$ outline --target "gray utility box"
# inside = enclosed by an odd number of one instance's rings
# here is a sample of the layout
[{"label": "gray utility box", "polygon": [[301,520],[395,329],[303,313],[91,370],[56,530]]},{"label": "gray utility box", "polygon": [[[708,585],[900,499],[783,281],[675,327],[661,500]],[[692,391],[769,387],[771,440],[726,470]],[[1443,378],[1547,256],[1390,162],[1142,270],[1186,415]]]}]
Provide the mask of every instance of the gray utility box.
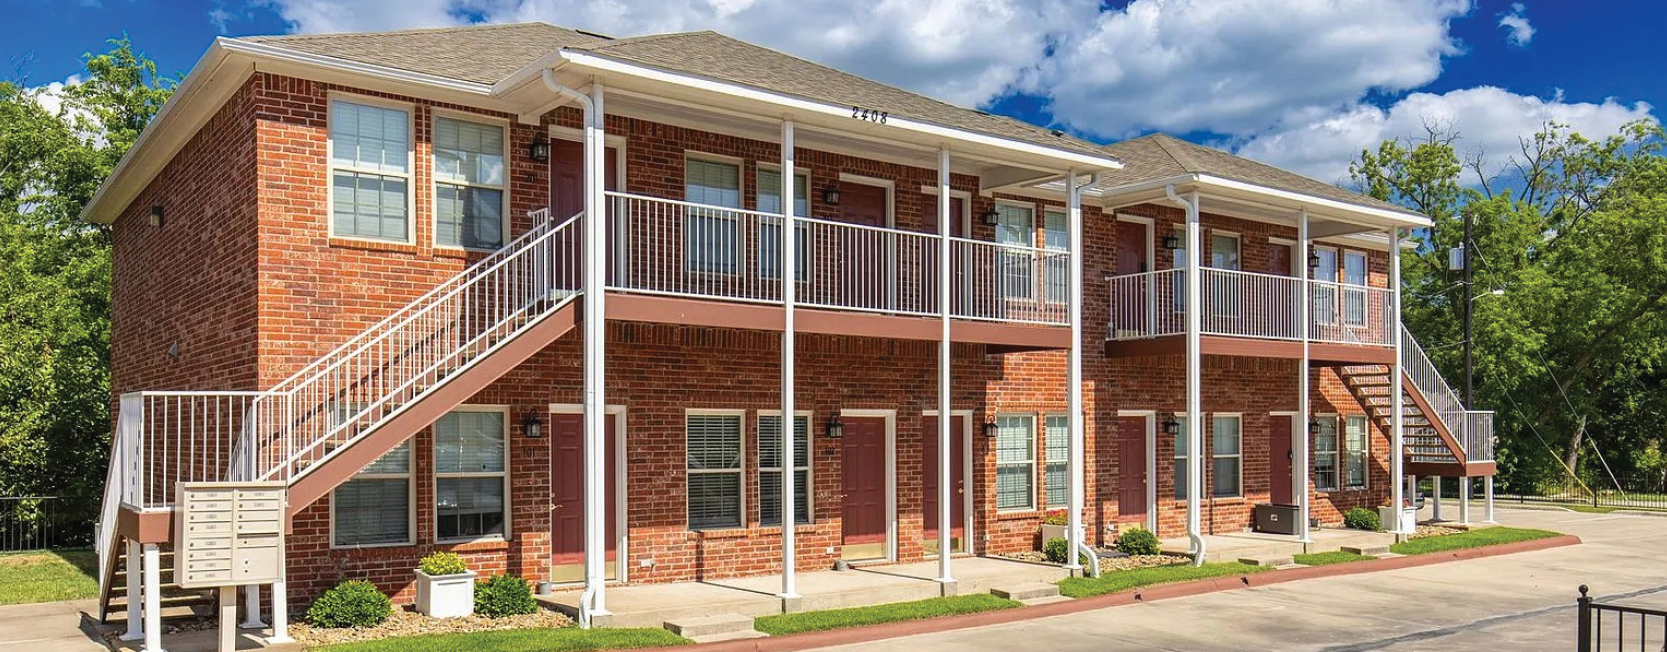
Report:
[{"label": "gray utility box", "polygon": [[1259,532],[1289,535],[1297,535],[1301,508],[1297,505],[1281,504],[1259,504],[1254,506],[1254,529]]},{"label": "gray utility box", "polygon": [[286,486],[283,482],[215,483],[178,483],[175,521],[175,575],[178,585],[187,589],[270,583],[283,580]]}]

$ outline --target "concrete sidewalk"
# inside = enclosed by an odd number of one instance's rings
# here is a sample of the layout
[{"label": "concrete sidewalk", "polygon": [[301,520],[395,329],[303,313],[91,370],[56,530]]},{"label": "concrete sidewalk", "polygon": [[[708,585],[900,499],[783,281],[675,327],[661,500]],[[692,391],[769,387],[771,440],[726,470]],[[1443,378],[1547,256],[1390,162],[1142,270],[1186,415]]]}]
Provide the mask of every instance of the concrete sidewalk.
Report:
[{"label": "concrete sidewalk", "polygon": [[90,624],[96,621],[97,603],[91,599],[76,601],[0,606],[0,650],[38,652],[106,652],[108,649]]}]

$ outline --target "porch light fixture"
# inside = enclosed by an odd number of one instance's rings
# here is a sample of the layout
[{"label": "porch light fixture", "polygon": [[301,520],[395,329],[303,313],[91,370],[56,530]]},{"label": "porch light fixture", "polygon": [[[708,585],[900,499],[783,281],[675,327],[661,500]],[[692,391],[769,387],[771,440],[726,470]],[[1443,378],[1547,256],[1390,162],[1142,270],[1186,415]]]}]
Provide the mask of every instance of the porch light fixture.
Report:
[{"label": "porch light fixture", "polygon": [[980,214],[981,219],[986,226],[995,226],[999,224],[1000,212],[992,208],[985,211]]},{"label": "porch light fixture", "polygon": [[157,228],[162,228],[164,221],[164,209],[162,205],[158,204],[150,207],[149,220],[150,225]]},{"label": "porch light fixture", "polygon": [[1165,249],[1173,251],[1181,249],[1182,245],[1180,237],[1173,235],[1168,235],[1163,238],[1162,243]]},{"label": "porch light fixture", "polygon": [[1321,422],[1312,419],[1308,425],[1308,431],[1311,436],[1318,436],[1321,431]]},{"label": "porch light fixture", "polygon": [[988,438],[994,438],[998,437],[1000,428],[998,424],[992,420],[984,423],[983,428],[984,435]]},{"label": "porch light fixture", "polygon": [[551,149],[549,142],[542,140],[535,140],[528,146],[528,157],[533,161],[542,163],[549,161]]},{"label": "porch light fixture", "polygon": [[1166,435],[1178,435],[1180,430],[1180,423],[1172,413],[1163,422],[1163,429]]},{"label": "porch light fixture", "polygon": [[527,439],[538,439],[543,437],[542,426],[542,422],[536,414],[532,413],[528,413],[524,418],[523,422],[524,434]]},{"label": "porch light fixture", "polygon": [[824,204],[831,205],[839,205],[841,197],[840,190],[835,186],[829,186],[824,189],[822,193],[822,199]]},{"label": "porch light fixture", "polygon": [[1311,269],[1318,268],[1321,262],[1321,259],[1313,248],[1310,248],[1308,255],[1308,264]]},{"label": "porch light fixture", "polygon": [[829,417],[825,425],[826,436],[831,439],[841,439],[843,436],[843,429],[844,425],[837,415]]}]

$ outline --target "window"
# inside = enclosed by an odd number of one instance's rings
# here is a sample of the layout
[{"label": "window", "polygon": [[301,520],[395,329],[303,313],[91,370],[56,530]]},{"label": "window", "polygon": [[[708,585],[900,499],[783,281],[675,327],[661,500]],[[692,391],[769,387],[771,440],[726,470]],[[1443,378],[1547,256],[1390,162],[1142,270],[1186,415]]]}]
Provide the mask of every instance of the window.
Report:
[{"label": "window", "polygon": [[505,535],[507,522],[506,467],[506,420],[504,411],[465,410],[452,411],[434,424],[434,451],[435,455],[437,538],[441,540],[469,539]]},{"label": "window", "polygon": [[1338,449],[1337,422],[1335,417],[1320,417],[1315,420],[1318,425],[1318,433],[1314,435],[1313,448],[1313,482],[1317,491],[1336,491],[1338,487]]},{"label": "window", "polygon": [[1044,474],[1047,508],[1068,507],[1069,497],[1069,477],[1068,473],[1069,431],[1067,415],[1048,415],[1045,424],[1045,462]]},{"label": "window", "polygon": [[996,231],[996,244],[1025,247],[1021,250],[1003,249],[1000,254],[1002,293],[1004,298],[1031,298],[1033,284],[1030,249],[1034,248],[1035,226],[1034,209],[1028,206],[1000,203],[996,203],[998,217]]},{"label": "window", "polygon": [[[1236,317],[1239,313],[1239,279],[1238,275],[1214,273],[1204,273],[1204,293],[1211,298],[1214,314],[1225,317]],[[1239,271],[1241,267],[1240,240],[1238,235],[1226,233],[1212,233],[1210,247],[1210,267],[1214,270]]]},{"label": "window", "polygon": [[[759,272],[763,278],[779,278],[779,249],[780,231],[779,218],[761,217]],[[781,176],[779,170],[759,169],[757,179],[758,192],[757,201],[758,212],[778,214],[781,210]],[[810,248],[808,239],[809,229],[808,224],[796,223],[795,279],[803,283],[808,279],[806,263]],[[795,173],[794,216],[805,217],[810,216],[808,197],[809,175]]]},{"label": "window", "polygon": [[412,544],[412,448],[408,439],[379,458],[333,491],[331,499],[333,526],[332,547],[359,547]]},{"label": "window", "polygon": [[1313,280],[1318,281],[1313,288],[1313,305],[1311,317],[1316,324],[1335,324],[1337,319],[1337,290],[1336,285],[1338,270],[1337,250],[1325,247],[1315,247],[1314,252],[1318,261],[1314,268]]},{"label": "window", "polygon": [[1352,415],[1347,418],[1345,434],[1346,470],[1345,476],[1346,488],[1353,489],[1363,489],[1367,487],[1367,469],[1369,454],[1367,419],[1366,415]]},{"label": "window", "polygon": [[1240,241],[1236,234],[1212,233],[1211,242],[1211,267],[1215,269],[1236,271],[1241,269],[1240,250]]},{"label": "window", "polygon": [[[727,212],[713,209],[689,208],[685,225],[685,258],[688,269],[694,271],[730,274],[736,273],[739,242],[739,228],[735,215]],[[714,206],[739,209],[741,205],[740,168],[739,164],[692,159],[686,159],[686,201]]]},{"label": "window", "polygon": [[1216,497],[1235,497],[1241,495],[1241,418],[1236,415],[1217,415],[1212,418],[1211,427],[1212,495]]},{"label": "window", "polygon": [[504,129],[500,126],[471,122],[445,117],[436,117],[434,127],[435,220],[436,245],[480,249],[496,249],[504,243]]},{"label": "window", "polygon": [[[759,494],[760,524],[767,526],[781,525],[781,419],[779,414],[758,416],[759,474]],[[794,502],[795,524],[811,523],[811,495],[809,415],[797,415],[795,419],[794,450]]]},{"label": "window", "polygon": [[1172,251],[1172,269],[1181,271],[1172,275],[1173,283],[1171,290],[1175,312],[1184,312],[1186,308],[1186,272],[1188,253],[1186,248],[1188,243],[1186,227],[1175,227],[1174,235],[1180,245]]},{"label": "window", "polygon": [[329,141],[332,194],[331,235],[403,242],[410,241],[409,216],[409,193],[411,150],[409,115],[405,110],[334,100],[330,104]]},{"label": "window", "polygon": [[1045,297],[1050,302],[1066,302],[1069,298],[1069,258],[1052,252],[1069,252],[1068,217],[1064,212],[1050,210],[1044,212],[1044,247],[1049,253],[1043,266]]},{"label": "window", "polygon": [[1002,415],[997,417],[997,468],[997,506],[999,510],[1014,510],[1033,509],[1035,502],[1034,480],[1035,476],[1034,444],[1035,440],[1035,417],[1028,415]]},{"label": "window", "polygon": [[[1365,326],[1367,317],[1367,293],[1363,290],[1347,287],[1343,288],[1343,307],[1345,323],[1352,326]],[[1367,260],[1364,252],[1344,251],[1343,283],[1347,286],[1365,287],[1367,283]]]},{"label": "window", "polygon": [[1174,438],[1174,470],[1173,475],[1175,480],[1174,495],[1178,500],[1187,498],[1188,476],[1188,467],[1187,462],[1189,437],[1188,432],[1188,417],[1178,414],[1173,416],[1178,423],[1178,428]]},{"label": "window", "polygon": [[686,418],[688,525],[691,530],[742,527],[742,487],[741,432],[742,418],[740,414],[688,414]]}]

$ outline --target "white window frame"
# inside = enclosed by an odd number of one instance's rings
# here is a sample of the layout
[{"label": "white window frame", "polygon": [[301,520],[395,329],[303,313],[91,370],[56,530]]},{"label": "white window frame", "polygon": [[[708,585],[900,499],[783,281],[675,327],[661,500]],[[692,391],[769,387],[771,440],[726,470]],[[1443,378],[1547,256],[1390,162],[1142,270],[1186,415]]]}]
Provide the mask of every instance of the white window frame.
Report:
[{"label": "white window frame", "polygon": [[[1044,257],[1045,261],[1037,265],[1038,283],[1043,300],[1051,304],[1064,304],[1068,302],[1070,292],[1069,269],[1069,258],[1053,258],[1054,254],[1063,253],[1070,255],[1069,213],[1065,208],[1048,205],[1044,205],[1041,212],[1040,233],[1042,253],[1038,254]],[[1052,230],[1048,228],[1049,216],[1058,216],[1062,224],[1060,231],[1065,236],[1065,245],[1058,247],[1049,244],[1047,235]],[[1050,269],[1056,260],[1066,264],[1057,265],[1057,270]],[[1049,282],[1057,281],[1058,285]]]},{"label": "white window frame", "polygon": [[[1045,413],[1043,420],[1044,443],[1043,448],[1043,504],[1045,509],[1055,509],[1069,506],[1070,498],[1069,455],[1069,430],[1068,413]],[[1063,479],[1063,502],[1053,503],[1049,485],[1056,474],[1053,469],[1057,465],[1059,469],[1058,476]],[[1053,457],[1055,436],[1049,422],[1057,419],[1066,420],[1058,433],[1065,444],[1058,447],[1060,455],[1057,459]]]},{"label": "white window frame", "polygon": [[[1002,513],[1036,511],[1038,503],[1036,474],[1037,454],[1036,447],[1038,432],[1036,415],[1029,413],[998,413],[996,417],[997,431],[995,475],[997,511]],[[1018,419],[1028,423],[1028,434],[1027,441],[1028,459],[1021,461],[1002,462],[999,455],[1001,438],[1005,428],[1002,424],[1003,419]],[[999,486],[1000,470],[1004,467],[1014,467],[1023,465],[1028,471],[1026,476],[1029,487],[1027,502],[1021,506],[1004,507],[1000,505],[1001,497]]]},{"label": "white window frame", "polygon": [[[1370,287],[1370,260],[1366,252],[1349,249],[1339,249],[1338,276],[1342,289],[1339,310],[1345,324],[1352,327],[1364,327],[1369,321],[1370,308],[1368,304],[1369,294],[1364,290],[1353,289]],[[1359,283],[1348,282],[1348,261],[1352,258],[1360,260],[1362,276]],[[1350,297],[1358,297],[1359,307],[1359,315],[1352,315],[1350,309]]]},{"label": "white window frame", "polygon": [[[434,519],[436,543],[455,543],[459,542],[513,540],[513,516],[511,470],[513,440],[510,419],[510,405],[461,405],[446,413],[467,412],[493,412],[501,414],[504,431],[504,470],[499,472],[441,473],[438,468],[437,455],[438,436],[431,426],[430,434],[431,459],[434,460],[432,473],[435,508]],[[501,476],[503,489],[504,532],[500,535],[495,534],[476,537],[460,537],[442,538],[439,534],[438,484],[441,479],[489,478]]]},{"label": "white window frame", "polygon": [[[701,206],[711,206],[710,210],[690,207],[684,213],[682,242],[684,258],[682,271],[688,274],[722,276],[739,276],[746,273],[741,253],[748,241],[743,221],[740,217],[741,211],[745,211],[746,167],[744,160],[736,157],[686,150],[684,156],[683,177],[682,181],[684,201]],[[728,253],[728,264],[719,267],[727,267],[729,271],[708,269],[696,266],[689,256],[692,232],[689,225],[698,219],[729,222],[734,228],[734,249]],[[705,164],[733,166],[737,173],[737,207],[728,207],[697,202],[688,196],[689,166],[691,160]],[[711,262],[723,262],[715,256]]]},{"label": "white window frame", "polygon": [[[1312,323],[1322,325],[1336,325],[1343,319],[1341,301],[1341,283],[1342,265],[1341,250],[1336,247],[1316,244],[1310,247],[1316,259],[1323,259],[1323,252],[1330,252],[1332,261],[1331,273],[1328,278],[1323,278],[1318,274],[1319,265],[1312,266],[1310,279],[1316,282],[1313,291],[1313,314],[1309,315]],[[1326,312],[1326,317],[1320,314],[1321,305]]]},{"label": "white window frame", "polygon": [[416,505],[417,500],[416,467],[416,437],[412,437],[395,446],[407,445],[406,453],[408,457],[407,472],[402,474],[368,473],[361,471],[341,484],[345,485],[358,480],[371,480],[384,481],[404,478],[407,482],[407,538],[402,541],[367,544],[341,544],[337,543],[335,490],[331,491],[330,508],[330,549],[350,550],[410,546],[416,543],[417,514]]},{"label": "white window frame", "polygon": [[[1210,257],[1206,266],[1212,269],[1230,271],[1243,271],[1243,239],[1239,232],[1211,229],[1209,233]],[[1218,237],[1234,241],[1235,261],[1237,267],[1217,267],[1215,263],[1216,251],[1215,243]]]},{"label": "white window frame", "polygon": [[1187,307],[1186,286],[1188,239],[1186,225],[1174,225],[1172,234],[1178,239],[1180,246],[1170,251],[1171,255],[1171,269],[1180,271],[1172,275],[1171,304],[1172,311],[1176,313],[1184,313]]},{"label": "white window frame", "polygon": [[[1331,424],[1332,449],[1328,452],[1320,450],[1318,443],[1326,435],[1321,427],[1322,432],[1310,435],[1311,461],[1314,491],[1325,493],[1339,491],[1343,483],[1342,456],[1340,446],[1342,439],[1340,429],[1342,425],[1337,414],[1317,414],[1312,418],[1317,422]],[[1332,482],[1330,486],[1320,483],[1318,470],[1321,457],[1329,455],[1332,463]]]},{"label": "white window frame", "polygon": [[[1209,415],[1210,435],[1208,439],[1210,467],[1207,471],[1210,482],[1209,497],[1216,499],[1244,498],[1244,421],[1242,413],[1215,413]],[[1237,468],[1235,493],[1230,494],[1217,494],[1215,490],[1215,461],[1232,457]],[[1234,433],[1237,440],[1237,453],[1223,454],[1216,450],[1215,441],[1216,419],[1231,419],[1238,423]]]},{"label": "white window frame", "polygon": [[[500,191],[502,202],[500,209],[500,241],[498,249],[511,242],[510,195],[508,184],[512,175],[511,136],[509,120],[454,110],[436,108],[431,110],[430,127],[430,195],[432,211],[432,222],[431,243],[437,249],[461,251],[491,252],[497,249],[441,244],[438,239],[438,193],[441,185],[450,185],[465,188],[480,188]],[[438,153],[433,141],[441,119],[472,123],[495,127],[503,132],[503,183],[498,185],[447,181],[441,181],[438,177]]]},{"label": "white window frame", "polygon": [[[684,523],[687,531],[698,532],[723,531],[747,528],[747,516],[746,447],[748,443],[746,409],[695,409],[691,408],[684,411],[684,444],[685,460],[684,469],[686,476],[690,474],[734,474],[737,478],[738,494],[737,492],[738,523],[734,525],[708,528],[695,528],[689,518],[689,488],[686,480],[683,496],[684,500]],[[688,430],[688,420],[689,416],[719,416],[736,418],[739,424],[738,465],[735,469],[693,469],[689,467]]]},{"label": "white window frame", "polygon": [[[327,234],[329,238],[369,243],[411,245],[416,243],[416,193],[415,183],[416,159],[416,104],[338,91],[329,91],[326,97],[327,104],[325,133],[326,149],[325,157],[326,169],[326,218]],[[334,154],[334,140],[331,136],[331,125],[335,118],[334,106],[338,102],[355,104],[405,112],[407,119],[407,169],[403,175],[336,165]],[[403,177],[406,183],[406,237],[402,240],[384,239],[337,233],[335,227],[334,176],[337,170],[357,174],[370,174],[388,177]]]},{"label": "white window frame", "polygon": [[[1242,300],[1236,279],[1246,278],[1230,272],[1243,272],[1243,237],[1237,232],[1211,229],[1208,235],[1209,243],[1209,258],[1204,265],[1207,269],[1230,273],[1213,275],[1204,272],[1204,279],[1216,278],[1221,280],[1221,285],[1211,287],[1207,281],[1201,291],[1210,294],[1212,314],[1220,317],[1235,318],[1239,316]],[[1217,238],[1233,241],[1233,246],[1235,267],[1216,267],[1217,246]]]},{"label": "white window frame", "polygon": [[[1008,300],[1034,301],[1040,291],[1034,255],[1036,244],[1038,219],[1042,216],[1035,203],[1001,199],[997,199],[994,203],[1000,216],[1003,208],[1026,211],[1029,215],[1029,225],[1025,232],[1026,236],[1023,242],[1003,242],[999,239],[1002,229],[999,216],[993,241],[998,248],[999,264],[999,297]],[[1023,270],[1024,277],[1021,284],[1019,278],[1011,276],[1009,267],[1017,263]],[[1022,252],[1017,253],[1006,249],[1006,247],[1023,247]],[[1024,294],[1018,294],[1010,291],[1020,287],[1024,288]]]},{"label": "white window frame", "polygon": [[[1338,483],[1346,490],[1364,490],[1370,487],[1370,442],[1371,438],[1370,421],[1365,414],[1347,415],[1344,422],[1345,428],[1342,433],[1339,449],[1343,457],[1342,472]],[[1349,446],[1348,426],[1355,423],[1360,423],[1361,446],[1358,450]],[[1350,483],[1348,471],[1354,460],[1358,454],[1361,470],[1361,480],[1359,484]]]},{"label": "white window frame", "polygon": [[[806,499],[805,508],[808,521],[801,523],[794,522],[796,526],[816,524],[814,504],[815,493],[814,454],[815,436],[814,427],[816,422],[812,410],[795,410],[795,419],[804,418],[806,422],[806,465],[793,467],[795,472],[801,470],[805,472]],[[780,417],[781,410],[759,410],[755,416],[754,422],[757,442],[759,446],[758,463],[755,473],[762,493],[762,477],[765,472],[782,473],[782,467],[763,467],[762,430],[762,418],[767,416]],[[780,527],[783,523],[765,524],[762,509],[762,497],[759,498],[759,522],[761,527]],[[784,436],[788,433],[784,430]]]},{"label": "white window frame", "polygon": [[[796,229],[803,231],[803,246],[797,247],[795,253],[803,262],[804,271],[800,278],[796,278],[796,283],[807,284],[813,277],[813,257],[814,245],[812,241],[813,232],[806,222],[796,222]],[[766,274],[765,264],[764,231],[769,228],[780,229],[780,225],[760,215],[759,253],[757,264],[757,272],[760,279],[779,280],[782,274]],[[770,172],[780,176],[780,164],[759,162],[755,168],[753,205],[760,214],[769,214],[761,208],[763,172]],[[795,219],[814,219],[812,214],[814,209],[811,193],[812,174],[809,169],[795,168],[796,190],[801,187],[805,189],[807,201],[806,212],[802,215],[794,215]],[[778,183],[778,195],[781,190]]]}]

